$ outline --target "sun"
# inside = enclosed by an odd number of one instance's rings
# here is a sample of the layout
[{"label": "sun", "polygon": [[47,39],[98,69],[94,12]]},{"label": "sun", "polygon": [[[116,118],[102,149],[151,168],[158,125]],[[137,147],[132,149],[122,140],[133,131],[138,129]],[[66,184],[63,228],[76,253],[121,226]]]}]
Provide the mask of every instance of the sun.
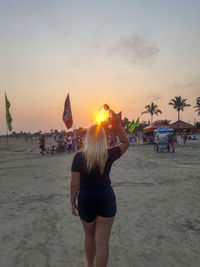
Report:
[{"label": "sun", "polygon": [[97,113],[96,120],[98,124],[100,124],[104,121],[108,119],[109,115],[108,112],[102,109],[103,110],[101,110]]}]

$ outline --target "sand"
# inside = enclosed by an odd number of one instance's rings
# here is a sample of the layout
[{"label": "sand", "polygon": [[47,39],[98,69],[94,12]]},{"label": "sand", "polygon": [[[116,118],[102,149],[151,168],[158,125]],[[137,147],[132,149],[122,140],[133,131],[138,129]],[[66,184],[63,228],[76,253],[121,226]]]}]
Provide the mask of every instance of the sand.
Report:
[{"label": "sand", "polygon": [[[114,189],[117,197],[118,211],[111,234],[109,267],[200,267],[200,140],[197,141],[188,141],[184,148],[182,144],[176,148],[176,153],[155,153],[151,145],[134,145],[130,147],[125,155],[113,165],[111,176]],[[9,152],[5,148],[5,140],[0,138],[0,221],[1,225],[0,238],[0,267],[16,267],[20,266],[35,267],[79,267],[84,257],[83,236],[82,226],[78,218],[71,215],[69,195],[70,175],[70,167],[74,153],[70,154],[67,153],[43,156],[39,154],[38,145],[35,141],[26,141],[13,139],[9,140]]]}]

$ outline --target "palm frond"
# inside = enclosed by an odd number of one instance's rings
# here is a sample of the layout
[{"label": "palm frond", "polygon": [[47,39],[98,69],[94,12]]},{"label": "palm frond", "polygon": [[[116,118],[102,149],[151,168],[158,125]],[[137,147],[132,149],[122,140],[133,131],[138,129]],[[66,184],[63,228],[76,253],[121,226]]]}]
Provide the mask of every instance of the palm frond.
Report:
[{"label": "palm frond", "polygon": [[157,116],[159,113],[162,114],[162,111],[160,109],[156,109],[154,112]]},{"label": "palm frond", "polygon": [[150,109],[152,107],[150,105],[146,105],[145,107],[146,109]]},{"label": "palm frond", "polygon": [[146,113],[149,113],[149,111],[144,111],[140,114],[142,115]]}]

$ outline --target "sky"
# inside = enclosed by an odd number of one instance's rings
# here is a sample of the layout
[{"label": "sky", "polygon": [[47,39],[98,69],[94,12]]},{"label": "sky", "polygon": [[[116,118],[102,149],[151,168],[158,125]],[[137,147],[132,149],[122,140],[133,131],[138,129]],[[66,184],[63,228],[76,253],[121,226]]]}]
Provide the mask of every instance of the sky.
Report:
[{"label": "sky", "polygon": [[151,117],[146,114],[141,116],[144,106],[153,102],[164,112],[154,119],[167,119],[173,122],[177,120],[177,112],[168,104],[171,99],[180,95],[191,104],[181,115],[182,120],[192,123],[199,119],[193,107],[200,92],[200,0],[103,0],[99,1],[89,0],[0,0],[0,134],[5,134],[5,103],[4,98],[5,90],[11,105],[10,111],[13,119],[13,130],[35,132],[39,130],[46,131],[53,129],[62,130],[66,129],[62,119],[65,98],[69,92],[74,124],[74,129],[81,126],[87,127],[95,122],[95,114],[101,105],[107,103],[116,112],[122,111],[122,116],[127,117],[131,120],[140,116],[140,121],[147,120]]}]

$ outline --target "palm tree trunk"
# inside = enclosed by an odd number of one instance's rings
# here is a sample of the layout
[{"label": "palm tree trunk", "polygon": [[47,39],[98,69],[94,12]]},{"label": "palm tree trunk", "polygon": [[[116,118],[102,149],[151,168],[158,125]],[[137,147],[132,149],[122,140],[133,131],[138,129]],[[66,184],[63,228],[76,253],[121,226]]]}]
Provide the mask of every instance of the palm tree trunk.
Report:
[{"label": "palm tree trunk", "polygon": [[180,119],[180,111],[178,111],[178,122]]},{"label": "palm tree trunk", "polygon": [[153,122],[153,115],[151,115],[151,125]]},{"label": "palm tree trunk", "polygon": [[178,109],[178,124],[179,136],[180,134],[180,121],[179,123],[180,119],[180,111]]}]

